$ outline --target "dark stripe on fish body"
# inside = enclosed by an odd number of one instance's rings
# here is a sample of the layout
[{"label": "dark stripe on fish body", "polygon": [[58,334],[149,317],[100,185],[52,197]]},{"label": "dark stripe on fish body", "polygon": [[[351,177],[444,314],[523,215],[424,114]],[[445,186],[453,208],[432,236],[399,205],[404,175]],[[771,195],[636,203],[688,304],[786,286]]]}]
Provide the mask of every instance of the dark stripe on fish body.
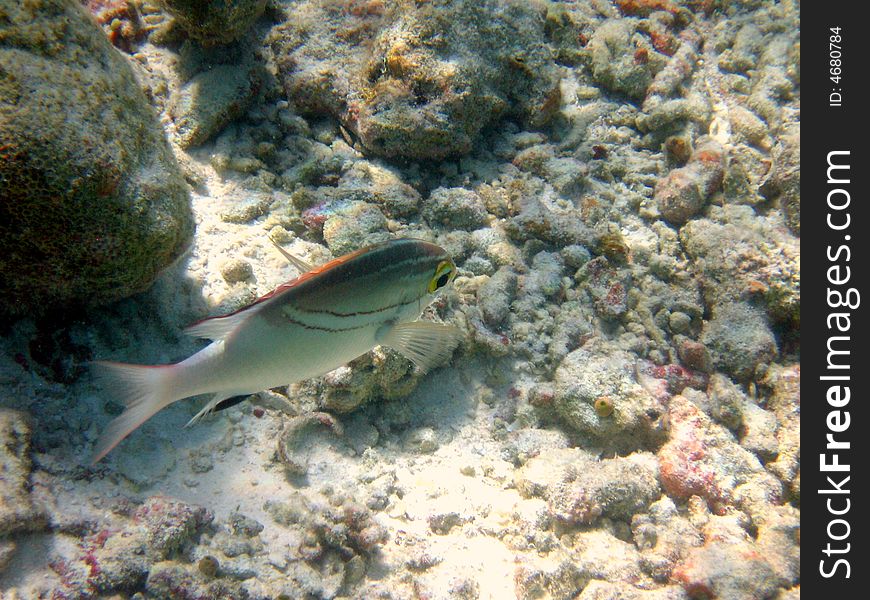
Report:
[{"label": "dark stripe on fish body", "polygon": [[439,260],[428,257],[412,256],[397,260],[384,261],[385,256],[380,256],[376,253],[370,254],[366,253],[349,262],[338,265],[332,269],[325,271],[306,283],[315,288],[326,288],[347,283],[353,283],[359,285],[369,279],[375,279],[374,283],[399,270],[405,270],[406,274],[398,279],[410,280],[420,275],[421,269],[417,266],[431,261],[433,274]]},{"label": "dark stripe on fish body", "polygon": [[376,309],[367,311],[341,312],[324,309],[319,309],[307,308],[296,305],[292,306],[298,311],[313,314],[324,314],[337,317],[349,317],[376,314],[392,309],[403,307],[419,301],[422,295],[417,298],[403,302],[399,302]]},{"label": "dark stripe on fish body", "polygon": [[[379,323],[370,321],[366,324],[341,328],[326,324],[320,325],[308,322],[301,313],[339,319],[352,319],[381,313],[420,301],[426,294],[426,276],[429,269],[434,273],[438,263],[449,257],[438,246],[417,240],[393,240],[373,247],[343,261],[336,259],[336,264],[282,291],[260,315],[278,326],[291,322],[307,328],[325,331],[348,331]],[[288,307],[300,314],[289,317],[284,311]]]},{"label": "dark stripe on fish body", "polygon": [[[342,327],[334,328],[316,325],[308,324],[293,318],[284,311],[283,316],[286,322],[311,330],[324,331],[324,332],[335,333],[357,330],[372,326],[372,323],[365,323],[361,325],[346,327]],[[388,322],[387,320],[382,323]]]},{"label": "dark stripe on fish body", "polygon": [[[433,274],[439,261],[446,258],[443,251],[438,254],[408,254],[407,244],[393,242],[388,252],[386,246],[366,253],[322,273],[301,285],[292,293],[288,293],[285,301],[301,312],[327,314],[338,317],[345,317],[377,313],[409,304],[418,300],[426,294],[425,286],[421,285],[416,298],[401,302],[392,301],[376,308],[349,307],[338,309],[324,307],[345,301],[358,299],[358,294],[348,294],[347,291],[372,290],[372,297],[377,297],[384,280],[389,280],[393,286],[406,281],[409,285],[407,292],[415,292],[409,284],[419,283],[420,274],[429,270],[420,266],[430,261]],[[399,254],[396,250],[406,250]],[[396,276],[396,271],[404,272]],[[357,288],[350,290],[341,288]]]}]

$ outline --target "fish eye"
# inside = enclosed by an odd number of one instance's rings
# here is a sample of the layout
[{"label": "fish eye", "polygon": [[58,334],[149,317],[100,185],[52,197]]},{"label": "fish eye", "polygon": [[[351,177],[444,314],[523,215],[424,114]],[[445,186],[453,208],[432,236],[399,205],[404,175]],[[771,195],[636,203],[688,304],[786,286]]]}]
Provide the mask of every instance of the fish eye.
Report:
[{"label": "fish eye", "polygon": [[451,261],[442,261],[437,267],[433,277],[430,281],[428,288],[429,293],[433,293],[437,290],[447,285],[455,274],[455,268]]}]

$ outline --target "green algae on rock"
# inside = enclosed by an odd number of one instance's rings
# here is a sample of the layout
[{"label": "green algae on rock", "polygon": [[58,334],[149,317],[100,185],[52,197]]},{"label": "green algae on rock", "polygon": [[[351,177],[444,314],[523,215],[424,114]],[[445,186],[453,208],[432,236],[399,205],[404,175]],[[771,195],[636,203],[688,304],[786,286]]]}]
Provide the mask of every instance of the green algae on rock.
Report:
[{"label": "green algae on rock", "polygon": [[193,222],[185,183],[157,119],[130,68],[81,6],[71,0],[42,0],[21,4],[3,1],[6,18],[0,25],[0,239],[7,250],[0,266],[1,310],[14,314],[78,304],[96,305],[113,301],[146,289],[160,270],[181,254],[193,231]]},{"label": "green algae on rock", "polygon": [[455,1],[371,3],[368,7],[345,9],[335,2],[311,0],[293,5],[293,15],[271,32],[278,70],[289,98],[303,111],[329,114],[340,119],[369,153],[390,158],[435,159],[468,153],[484,127],[501,116],[513,116],[536,127],[544,124],[556,113],[560,100],[557,72],[548,47],[539,41],[544,38],[544,16],[531,4],[513,0],[507,2],[464,0]]}]

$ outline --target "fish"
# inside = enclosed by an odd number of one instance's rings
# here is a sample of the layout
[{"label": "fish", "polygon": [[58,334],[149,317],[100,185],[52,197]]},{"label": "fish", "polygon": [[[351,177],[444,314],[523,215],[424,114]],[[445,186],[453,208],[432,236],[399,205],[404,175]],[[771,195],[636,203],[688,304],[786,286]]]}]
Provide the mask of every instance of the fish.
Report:
[{"label": "fish", "polygon": [[140,365],[103,361],[92,362],[92,370],[103,389],[125,403],[126,409],[108,425],[95,444],[90,464],[96,464],[127,436],[162,409],[178,401],[202,394],[213,393],[211,400],[187,425],[192,425],[222,405],[237,403],[237,397],[323,375],[381,345],[396,349],[424,372],[449,358],[460,341],[460,330],[454,326],[420,319],[425,308],[455,279],[456,266],[446,251],[438,245],[417,239],[395,239],[366,247],[316,267],[272,244],[303,274],[279,286],[247,306],[229,314],[205,319],[185,329],[186,334],[212,340],[206,347],[178,363],[163,365]]}]

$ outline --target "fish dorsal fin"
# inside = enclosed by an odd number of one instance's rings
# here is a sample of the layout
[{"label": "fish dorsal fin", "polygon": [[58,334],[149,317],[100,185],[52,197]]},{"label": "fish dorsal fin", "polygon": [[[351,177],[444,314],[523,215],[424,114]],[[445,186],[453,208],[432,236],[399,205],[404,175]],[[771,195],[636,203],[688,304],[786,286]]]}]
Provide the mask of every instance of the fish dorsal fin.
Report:
[{"label": "fish dorsal fin", "polygon": [[192,337],[210,339],[215,341],[224,339],[233,331],[238,327],[251,315],[252,311],[243,309],[243,310],[223,316],[208,318],[193,324],[185,329],[184,332]]},{"label": "fish dorsal fin", "polygon": [[451,355],[461,338],[460,330],[454,326],[426,321],[416,321],[396,325],[387,332],[383,340],[383,344],[393,348],[401,353],[413,362],[424,372],[446,361]]},{"label": "fish dorsal fin", "polygon": [[311,264],[290,253],[284,249],[273,239],[269,237],[270,241],[274,246],[284,257],[289,262],[302,273],[306,273],[313,270],[315,267]]}]

